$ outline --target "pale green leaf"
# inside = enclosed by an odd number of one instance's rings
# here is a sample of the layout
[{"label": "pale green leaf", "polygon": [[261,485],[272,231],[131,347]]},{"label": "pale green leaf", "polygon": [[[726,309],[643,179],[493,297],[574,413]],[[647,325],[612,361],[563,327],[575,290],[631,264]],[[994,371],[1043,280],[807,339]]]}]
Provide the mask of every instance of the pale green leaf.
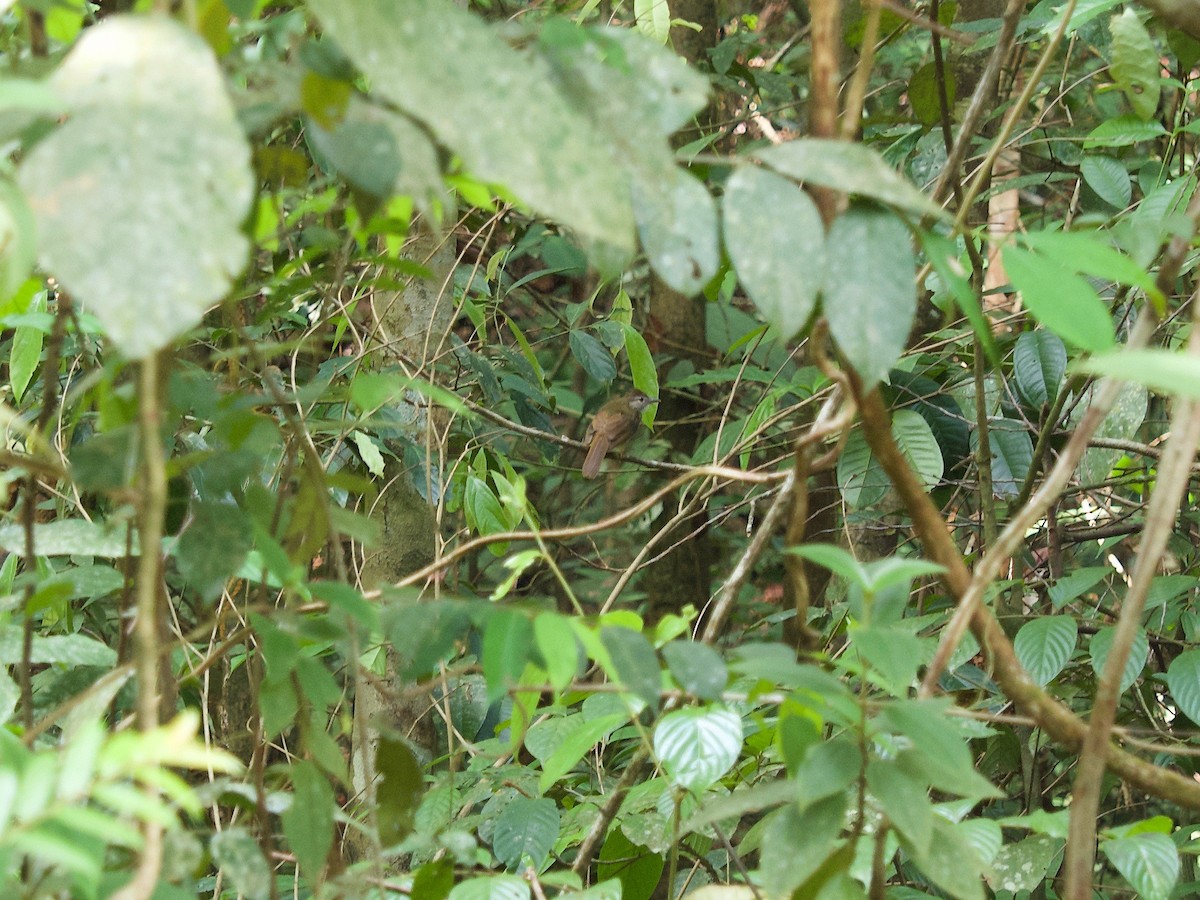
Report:
[{"label": "pale green leaf", "polygon": [[373,89],[404,111],[423,121],[446,146],[461,156],[469,171],[483,179],[503,184],[538,211],[575,229],[582,235],[627,254],[632,250],[632,218],[627,177],[590,121],[557,90],[549,66],[538,57],[515,50],[479,18],[447,0],[365,0],[351,4],[337,0],[314,0],[310,6],[326,30],[370,79]]},{"label": "pale green leaf", "polygon": [[654,729],[654,751],[664,769],[675,784],[698,793],[712,785],[732,767],[742,746],[742,729],[740,717],[733,712],[716,707],[679,709],[662,717]]},{"label": "pale green leaf", "polygon": [[[1132,648],[1123,670],[1119,689],[1122,693],[1131,686],[1141,674],[1149,655],[1149,641],[1146,633],[1140,626],[1136,631]],[[1092,667],[1099,678],[1109,655],[1116,630],[1112,625],[1100,629],[1091,639],[1089,649]]]},{"label": "pale green leaf", "polygon": [[1043,616],[1030,621],[1021,627],[1013,642],[1017,658],[1036,684],[1044,686],[1054,679],[1068,663],[1075,648],[1078,637],[1078,629],[1074,618],[1067,616]]},{"label": "pale green leaf", "polygon": [[1133,836],[1101,843],[1101,850],[1113,865],[1125,878],[1143,900],[1168,900],[1180,873],[1180,862],[1178,850],[1169,836],[1159,833],[1142,833]]},{"label": "pale green leaf", "polygon": [[34,211],[40,236],[39,262],[101,320],[108,335],[128,358],[142,358],[164,346],[199,322],[203,312],[222,298],[247,261],[248,243],[240,228],[250,207],[254,186],[249,150],[215,58],[201,39],[167,17],[114,17],[86,30],[50,81],[70,112],[65,122],[35,146],[20,168],[20,180]]},{"label": "pale green leaf", "polygon": [[825,273],[825,231],[818,212],[810,198],[791,181],[761,168],[742,166],[731,176],[725,187],[723,202],[723,223],[725,243],[741,282],[757,308],[769,322],[777,327],[784,339],[789,339],[801,330],[811,315]]},{"label": "pale green leaf", "polygon": [[1111,44],[1110,73],[1138,118],[1144,121],[1152,119],[1157,111],[1161,91],[1160,80],[1160,55],[1145,27],[1132,8],[1127,7],[1121,15],[1113,17],[1110,21]]},{"label": "pale green leaf", "polygon": [[652,181],[640,178],[635,181],[633,195],[638,232],[651,265],[664,283],[676,291],[688,295],[697,293],[716,273],[720,260],[717,232],[717,216],[715,203],[703,183],[677,167],[672,167],[662,178]]},{"label": "pale green leaf", "polygon": [[1098,351],[1107,349],[1115,343],[1115,333],[1108,309],[1088,282],[1055,258],[1033,253],[1008,244],[1003,250],[1003,259],[1010,281],[1021,292],[1022,300],[1035,318],[1065,341],[1085,350]]},{"label": "pale green leaf", "polygon": [[895,214],[877,207],[855,205],[835,220],[828,235],[823,305],[832,335],[841,351],[868,388],[883,379],[904,350],[916,314],[915,263],[909,230]]}]

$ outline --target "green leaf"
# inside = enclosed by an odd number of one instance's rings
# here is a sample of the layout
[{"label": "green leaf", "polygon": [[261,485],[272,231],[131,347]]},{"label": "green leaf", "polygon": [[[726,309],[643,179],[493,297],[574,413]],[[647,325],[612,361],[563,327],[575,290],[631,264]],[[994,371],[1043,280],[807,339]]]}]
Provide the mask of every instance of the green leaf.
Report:
[{"label": "green leaf", "polygon": [[671,21],[671,12],[667,0],[634,0],[635,26],[644,34],[661,44],[665,44],[668,40]]},{"label": "green leaf", "polygon": [[566,618],[554,612],[546,612],[538,615],[534,620],[533,626],[536,645],[544,663],[551,684],[558,690],[565,688],[576,677],[579,661],[578,646],[572,629]]},{"label": "green leaf", "polygon": [[521,878],[511,875],[499,875],[473,878],[458,884],[450,891],[448,900],[530,900],[531,894],[530,884]]},{"label": "green leaf", "polygon": [[1067,353],[1062,341],[1051,331],[1037,330],[1019,335],[1014,349],[1013,370],[1019,392],[1028,405],[1038,410],[1054,401],[1066,371]]},{"label": "green leaf", "polygon": [[509,870],[521,870],[530,865],[539,870],[557,840],[560,826],[559,813],[554,801],[550,799],[518,797],[507,804],[496,820],[492,834],[492,847],[497,857]]},{"label": "green leaf", "polygon": [[[130,542],[126,524],[114,521],[110,524],[102,521],[75,519],[61,519],[56,521],[36,524],[34,528],[34,552],[36,556],[97,556],[107,558],[123,558],[130,547],[133,555],[138,555],[138,545],[135,534]],[[25,549],[24,529],[17,523],[0,524],[0,547],[23,558]]]},{"label": "green leaf", "polygon": [[737,169],[726,184],[723,201],[723,224],[725,243],[742,285],[764,318],[778,328],[785,341],[797,334],[810,318],[825,273],[825,231],[815,205],[794,182],[757,167],[744,166]]},{"label": "green leaf", "polygon": [[660,668],[653,648],[643,633],[628,628],[607,626],[602,628],[600,634],[603,645],[609,654],[617,681],[653,708],[658,707],[661,684]]},{"label": "green leaf", "polygon": [[925,784],[914,778],[891,760],[872,759],[867,766],[867,786],[880,803],[891,822],[918,854],[926,852],[932,837],[934,812]]},{"label": "green leaf", "polygon": [[175,546],[174,554],[181,573],[204,600],[211,601],[219,595],[226,581],[239,570],[253,544],[253,526],[239,507],[232,503],[203,501],[193,503],[191,520]]},{"label": "green leaf", "polygon": [[115,17],[87,30],[52,77],[51,85],[67,104],[67,120],[33,149],[20,168],[20,183],[30,199],[40,236],[39,262],[100,319],[109,337],[128,358],[140,359],[164,346],[199,322],[204,311],[222,298],[246,263],[248,243],[240,228],[250,208],[254,188],[249,149],[213,54],[197,36],[165,17]]},{"label": "green leaf", "polygon": [[[1126,440],[1133,439],[1146,417],[1148,406],[1147,390],[1141,384],[1129,383],[1122,386],[1108,414],[1094,432],[1094,438],[1114,438]],[[1085,452],[1078,470],[1079,480],[1086,485],[1096,484],[1108,478],[1116,462],[1124,456],[1124,450],[1094,447]],[[1097,386],[1093,385],[1086,390],[1072,412],[1071,421],[1076,423],[1086,412]]]},{"label": "green leaf", "polygon": [[1022,626],[1014,639],[1014,649],[1018,659],[1035,683],[1044,687],[1059,674],[1069,661],[1077,643],[1078,631],[1074,618],[1069,616],[1044,616],[1028,622]]},{"label": "green leaf", "polygon": [[572,729],[560,737],[561,741],[549,756],[543,760],[543,773],[539,780],[539,790],[544,792],[550,789],[561,777],[569,772],[582,758],[585,753],[610,734],[615,729],[628,721],[628,713],[615,713],[589,720],[582,716],[573,716],[566,720],[572,723]]},{"label": "green leaf", "polygon": [[1167,671],[1167,682],[1173,700],[1178,709],[1194,722],[1200,722],[1200,650],[1189,650],[1182,653],[1171,662]]},{"label": "green leaf", "polygon": [[641,333],[627,323],[621,323],[625,338],[625,350],[630,366],[630,373],[634,387],[651,397],[656,397],[660,395],[657,369],[654,363],[653,357]]},{"label": "green leaf", "polygon": [[[938,125],[941,121],[941,103],[937,78],[937,66],[932,61],[917,69],[909,81],[907,92],[911,109],[916,120],[927,126]],[[955,80],[952,67],[946,66],[942,68],[945,76],[946,105],[953,118],[954,99],[956,95]]]},{"label": "green leaf", "polygon": [[708,645],[692,641],[674,640],[662,647],[662,654],[668,665],[672,675],[684,690],[701,699],[708,700],[718,700],[728,681],[728,674],[724,661],[718,653]]},{"label": "green leaf", "polygon": [[[378,0],[349,4],[336,0],[316,0],[310,5],[326,31],[370,79],[373,89],[405,112],[425,122],[439,140],[461,157],[469,170],[483,180],[503,184],[538,211],[625,255],[632,251],[632,216],[627,178],[590,121],[557,90],[549,66],[539,58],[515,50],[479,18],[445,0]],[[438,34],[438,41],[428,41],[429,34]]]},{"label": "green leaf", "polygon": [[[111,667],[117,663],[117,652],[100,641],[82,634],[38,635],[33,636],[30,662],[41,665],[58,664],[69,667],[86,666]],[[23,645],[22,628],[15,626],[2,626],[0,630],[0,665],[15,665],[22,659]]]},{"label": "green leaf", "polygon": [[454,885],[454,863],[451,857],[447,856],[420,866],[415,872],[410,896],[412,900],[446,900]]},{"label": "green leaf", "polygon": [[1093,356],[1072,363],[1072,371],[1085,374],[1108,376],[1140,384],[1162,394],[1200,399],[1200,361],[1194,357],[1177,351],[1154,349],[1138,350],[1119,350]]},{"label": "green leaf", "polygon": [[214,860],[223,876],[228,879],[232,888],[251,900],[261,900],[270,896],[271,871],[259,848],[258,844],[247,831],[239,827],[229,827],[213,835],[210,846]]},{"label": "green leaf", "polygon": [[893,168],[874,150],[862,144],[829,139],[803,138],[765,148],[755,153],[755,157],[774,170],[796,180],[813,183],[869,198],[921,216],[945,217],[944,211]]},{"label": "green leaf", "polygon": [[654,730],[654,751],[664,769],[674,784],[697,793],[703,792],[733,767],[742,745],[742,729],[740,717],[736,713],[716,707],[691,707],[669,713],[660,719]]},{"label": "green leaf", "polygon": [[990,324],[982,310],[979,298],[972,287],[960,260],[960,255],[953,244],[943,236],[931,232],[921,231],[920,235],[924,252],[939,277],[949,290],[958,306],[970,323],[977,339],[983,346],[988,358],[996,367],[1000,368],[1000,359]]},{"label": "green leaf", "polygon": [[895,700],[886,705],[880,715],[881,725],[896,733],[906,735],[914,746],[898,755],[897,760],[906,770],[925,778],[935,788],[968,797],[997,796],[995,789],[975,771],[972,755],[961,733],[947,718],[945,711],[947,700],[929,701]]},{"label": "green leaf", "polygon": [[846,550],[833,544],[810,544],[789,547],[786,552],[792,553],[824,567],[851,582],[866,586],[868,582],[867,570],[853,555]]},{"label": "green leaf", "polygon": [[873,206],[855,205],[834,221],[828,236],[823,306],[833,336],[839,348],[869,388],[883,378],[903,352],[916,312],[915,263],[909,230],[895,214]]},{"label": "green leaf", "polygon": [[844,734],[813,746],[804,757],[795,774],[800,793],[799,803],[802,807],[828,797],[841,794],[859,777],[862,763],[861,751],[848,735]]},{"label": "green leaf", "polygon": [[[1122,693],[1134,683],[1142,672],[1149,655],[1149,642],[1146,632],[1140,626],[1136,632],[1130,655],[1126,662],[1121,678],[1120,689]],[[1100,629],[1091,639],[1089,649],[1092,667],[1097,676],[1101,675],[1106,661],[1108,657],[1116,630],[1114,625]]]},{"label": "green leaf", "polygon": [[891,486],[890,480],[880,464],[875,460],[862,429],[855,429],[850,432],[836,466],[836,480],[849,510],[859,510],[874,507],[881,503],[887,495]]},{"label": "green leaf", "polygon": [[1157,120],[1143,121],[1134,115],[1126,115],[1104,121],[1087,136],[1084,143],[1084,151],[1100,147],[1121,147],[1155,139],[1167,134],[1165,129]]},{"label": "green leaf", "polygon": [[1103,842],[1100,846],[1106,857],[1128,882],[1142,900],[1168,900],[1180,873],[1180,862],[1177,848],[1171,838],[1162,833],[1141,833],[1134,836]]},{"label": "green leaf", "polygon": [[[9,359],[9,377],[14,400],[19,403],[23,396],[40,362],[45,330],[37,325],[25,324],[17,327],[13,335]],[[45,312],[47,307],[47,295],[45,291],[38,291],[34,296],[27,311],[33,313]]]},{"label": "green leaf", "polygon": [[420,764],[407,744],[399,740],[381,738],[376,748],[375,765],[379,778],[376,788],[376,815],[380,842],[385,848],[394,845],[404,839],[412,830],[416,811],[420,804],[424,790],[424,775]]},{"label": "green leaf", "polygon": [[717,232],[716,205],[703,183],[674,166],[661,180],[649,181],[642,179],[635,181],[633,194],[638,233],[651,265],[660,278],[672,289],[689,296],[697,293],[716,273],[720,260]]},{"label": "green leaf", "polygon": [[663,857],[640,845],[636,845],[618,828],[612,828],[597,859],[597,876],[601,879],[620,879],[622,900],[649,900],[661,878],[664,866]]},{"label": "green leaf", "polygon": [[1093,232],[1059,232],[1044,231],[1029,233],[1021,236],[1021,242],[1044,255],[1061,261],[1073,271],[1086,274],[1101,279],[1138,287],[1154,297],[1160,295],[1154,279],[1143,267],[1130,257],[1111,245],[1104,234]]},{"label": "green leaf", "polygon": [[921,871],[940,888],[956,900],[984,900],[981,865],[974,850],[961,828],[938,815],[933,817],[933,838],[922,852],[901,835],[901,842]]},{"label": "green leaf", "polygon": [[966,819],[959,824],[959,829],[974,850],[976,856],[985,867],[989,866],[1001,847],[1003,840],[1000,825],[991,819],[985,818]]},{"label": "green leaf", "polygon": [[1119,209],[1123,209],[1129,205],[1132,197],[1132,182],[1124,165],[1111,156],[1089,153],[1081,161],[1081,173],[1085,182],[1102,200]]},{"label": "green leaf", "polygon": [[[1025,423],[1011,419],[995,417],[988,420],[988,435],[991,452],[993,491],[997,497],[1012,498],[1017,496],[1032,464],[1034,448]],[[973,432],[972,445],[978,440]]]},{"label": "green leaf", "polygon": [[1080,568],[1066,574],[1047,589],[1049,597],[1055,609],[1059,609],[1096,585],[1113,572],[1111,568],[1104,566]]},{"label": "green leaf", "polygon": [[333,841],[333,811],[335,807],[334,792],[328,781],[314,763],[304,760],[292,763],[293,803],[281,816],[284,831],[302,872],[310,884],[317,884]]},{"label": "green leaf", "polygon": [[607,384],[615,378],[617,371],[615,363],[610,353],[596,337],[582,330],[570,330],[568,340],[571,351],[586,373],[599,382]]},{"label": "green leaf", "polygon": [[985,874],[989,884],[994,891],[1018,892],[1035,890],[1046,877],[1050,866],[1061,852],[1064,845],[1062,840],[1039,834],[1002,847],[992,862],[989,869]]},{"label": "green leaf", "polygon": [[1160,97],[1160,55],[1145,27],[1131,8],[1126,8],[1122,15],[1115,16],[1110,20],[1111,44],[1111,63],[1110,72],[1115,82],[1124,94],[1137,117],[1144,121],[1150,121],[1156,114]]},{"label": "green leaf", "polygon": [[816,872],[835,851],[845,815],[847,800],[844,792],[839,792],[803,808],[791,803],[768,816],[763,835],[762,860],[761,864],[765,895],[771,897],[791,897],[795,889]]},{"label": "green leaf", "polygon": [[502,609],[494,612],[487,620],[482,649],[482,667],[488,686],[488,702],[495,702],[510,688],[515,685],[529,660],[533,641],[533,627],[528,617],[523,613],[513,610]]},{"label": "green leaf", "polygon": [[1099,351],[1107,349],[1115,343],[1115,333],[1108,309],[1088,282],[1054,258],[1032,253],[1009,244],[1002,251],[1004,264],[1013,285],[1020,291],[1024,303],[1037,320],[1064,340],[1084,350]]},{"label": "green leaf", "polygon": [[863,625],[851,628],[849,633],[851,645],[867,663],[872,671],[881,679],[884,687],[895,696],[905,696],[916,677],[918,668],[930,660],[932,648],[930,643],[895,627]]}]

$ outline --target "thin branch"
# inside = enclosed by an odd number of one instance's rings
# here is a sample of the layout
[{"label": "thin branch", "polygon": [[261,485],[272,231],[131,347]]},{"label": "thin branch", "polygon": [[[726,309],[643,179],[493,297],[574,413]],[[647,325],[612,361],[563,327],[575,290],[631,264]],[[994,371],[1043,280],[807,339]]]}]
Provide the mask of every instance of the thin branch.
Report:
[{"label": "thin branch", "polygon": [[[1132,581],[1123,603],[1113,639],[1095,695],[1090,725],[1081,751],[1073,785],[1066,856],[1065,899],[1070,900],[1090,900],[1095,854],[1096,818],[1105,766],[1105,756],[1120,696],[1123,673],[1137,634],[1145,602],[1162,554],[1173,531],[1179,503],[1189,483],[1190,471],[1200,437],[1200,403],[1180,398],[1173,420],[1172,434],[1164,450],[1137,555]],[[1188,345],[1188,354],[1193,360],[1200,356],[1200,292],[1192,296],[1193,328]]]},{"label": "thin branch", "polygon": [[[865,394],[857,378],[852,378],[861,411],[865,437],[913,520],[913,526],[929,558],[946,569],[941,578],[952,596],[961,604],[972,584],[972,578],[941,514],[894,441],[886,408],[877,390]],[[970,626],[992,665],[994,677],[1004,694],[1053,738],[1068,749],[1079,751],[1086,735],[1086,725],[1030,678],[1017,658],[1012,645],[992,612],[981,604],[974,605]],[[1200,809],[1200,784],[1178,773],[1154,765],[1111,745],[1107,750],[1108,769],[1135,788],[1192,809]]]}]

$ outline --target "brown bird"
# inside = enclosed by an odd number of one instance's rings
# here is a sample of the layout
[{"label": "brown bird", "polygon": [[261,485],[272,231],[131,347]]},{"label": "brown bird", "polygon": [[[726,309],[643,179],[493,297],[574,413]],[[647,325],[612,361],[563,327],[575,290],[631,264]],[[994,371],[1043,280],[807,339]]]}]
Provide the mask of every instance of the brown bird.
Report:
[{"label": "brown bird", "polygon": [[584,441],[590,445],[581,470],[584,478],[594,479],[599,473],[602,462],[608,451],[621,445],[635,434],[640,424],[642,411],[658,400],[636,390],[608,401],[597,411],[588,427]]}]

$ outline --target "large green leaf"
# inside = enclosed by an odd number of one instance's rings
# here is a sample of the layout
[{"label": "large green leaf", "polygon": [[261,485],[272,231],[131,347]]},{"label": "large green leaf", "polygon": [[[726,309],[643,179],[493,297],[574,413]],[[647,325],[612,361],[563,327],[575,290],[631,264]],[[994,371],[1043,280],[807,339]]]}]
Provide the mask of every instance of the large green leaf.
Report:
[{"label": "large green leaf", "polygon": [[238,827],[225,829],[213,835],[210,846],[213,858],[221,873],[229,882],[232,888],[250,900],[261,900],[270,896],[271,870],[262,854],[258,844],[248,832]]},{"label": "large green leaf", "polygon": [[1171,662],[1167,672],[1167,683],[1171,693],[1171,697],[1178,709],[1194,722],[1200,722],[1200,650],[1189,650],[1182,653]]},{"label": "large green leaf", "polygon": [[1020,421],[998,417],[988,419],[988,433],[991,455],[993,491],[997,497],[1010,498],[1017,495],[1032,463],[1034,448],[1026,425]]},{"label": "large green leaf", "polygon": [[1068,663],[1075,648],[1078,636],[1078,629],[1074,618],[1067,616],[1044,616],[1028,622],[1020,628],[1014,640],[1014,649],[1019,660],[1036,684],[1044,686],[1056,677]]},{"label": "large green leaf", "polygon": [[315,0],[310,5],[326,30],[370,79],[373,89],[402,110],[422,120],[478,177],[503,184],[538,211],[577,230],[581,235],[627,254],[632,250],[632,216],[627,178],[593,124],[557,90],[552,72],[544,59],[515,50],[481,20],[448,0],[364,0],[352,4],[336,0]]},{"label": "large green leaf", "polygon": [[1164,834],[1148,832],[1101,843],[1101,849],[1113,865],[1125,878],[1143,900],[1168,900],[1179,875],[1180,865],[1178,850],[1170,837]]},{"label": "large green leaf", "polygon": [[825,231],[815,205],[795,183],[764,169],[744,166],[736,171],[726,184],[723,201],[725,243],[741,282],[763,316],[779,329],[784,339],[791,339],[810,318],[824,276],[825,260]]},{"label": "large green leaf", "polygon": [[692,641],[674,640],[663,646],[662,655],[667,662],[672,675],[686,691],[701,699],[718,700],[727,683],[728,673],[725,664],[719,653],[708,645]]},{"label": "large green leaf", "polygon": [[1045,878],[1052,862],[1062,850],[1063,841],[1046,835],[1037,834],[1015,843],[1004,845],[992,862],[989,871],[985,873],[992,890],[1009,892],[1034,891]]},{"label": "large green leaf", "polygon": [[497,857],[509,870],[518,870],[529,864],[539,868],[553,847],[559,832],[559,813],[554,801],[547,798],[535,798],[518,797],[507,804],[497,819],[492,834],[492,846]]},{"label": "large green leaf", "polygon": [[601,629],[601,640],[610,657],[614,671],[609,673],[630,692],[635,694],[653,708],[658,704],[661,685],[660,667],[652,645],[642,633],[629,628],[606,626]]},{"label": "large green leaf", "polygon": [[1081,160],[1080,169],[1085,182],[1102,200],[1121,210],[1128,205],[1132,197],[1132,182],[1124,164],[1108,155],[1090,153]]},{"label": "large green leaf", "polygon": [[333,811],[335,807],[334,792],[328,781],[313,762],[301,760],[291,764],[294,790],[292,804],[280,817],[289,843],[295,853],[301,870],[311,882],[316,882],[324,865],[333,840]]},{"label": "large green leaf", "polygon": [[[1140,627],[1136,630],[1133,646],[1122,673],[1120,691],[1124,692],[1135,682],[1141,673],[1149,656],[1149,643],[1147,633]],[[1100,677],[1110,652],[1116,628],[1111,626],[1100,629],[1091,639],[1089,649],[1093,670]]]},{"label": "large green leaf", "polygon": [[1174,351],[1155,349],[1119,350],[1097,355],[1073,363],[1072,370],[1080,373],[1109,376],[1134,382],[1163,394],[1200,399],[1200,361],[1192,356]]},{"label": "large green leaf", "polygon": [[837,848],[837,842],[845,816],[847,801],[845,792],[838,792],[802,809],[792,803],[769,815],[763,837],[761,866],[766,896],[775,897],[790,897],[795,889],[816,872]]},{"label": "large green leaf", "polygon": [[638,232],[653,269],[669,287],[683,294],[695,294],[714,276],[720,261],[716,206],[706,187],[698,180],[677,167],[672,167],[662,178],[651,181],[643,179],[635,180],[633,193]]},{"label": "large green leaf", "polygon": [[530,900],[531,890],[529,883],[519,877],[512,875],[499,875],[468,879],[455,886],[449,893],[448,900]]},{"label": "large green leaf", "polygon": [[713,784],[732,767],[742,746],[742,722],[736,713],[716,707],[689,708],[669,713],[658,722],[654,732],[654,751],[668,775],[675,784],[696,792],[701,792]]},{"label": "large green leaf", "polygon": [[[847,503],[852,509],[865,509],[879,504],[886,496],[890,487],[890,481],[871,451],[861,431],[852,431],[837,465],[836,476]],[[928,424],[922,416],[910,409],[901,409],[894,412],[892,424],[893,437],[904,456],[927,488],[935,487],[943,473],[943,461],[940,449]]]},{"label": "large green leaf", "polygon": [[893,760],[872,759],[867,767],[867,783],[870,791],[880,803],[891,822],[917,852],[926,852],[932,837],[934,810],[928,796],[927,785],[901,768]]},{"label": "large green leaf", "polygon": [[[1108,414],[1093,433],[1095,438],[1113,438],[1127,440],[1133,438],[1145,419],[1148,407],[1148,400],[1146,388],[1138,383],[1128,383],[1121,388]],[[1085,452],[1078,470],[1078,477],[1084,485],[1096,484],[1107,479],[1114,465],[1124,454],[1123,450],[1098,447],[1092,447]],[[1081,400],[1072,412],[1071,421],[1080,421],[1090,403],[1095,387],[1091,386],[1085,391]]]},{"label": "large green leaf", "polygon": [[915,262],[909,230],[895,214],[874,206],[854,205],[835,220],[828,235],[826,275],[823,290],[823,309],[838,347],[868,387],[884,377],[904,350],[916,311]]},{"label": "large green leaf", "polygon": [[820,138],[805,138],[774,145],[753,154],[769,167],[792,178],[873,199],[921,216],[943,216],[944,212],[891,166],[874,150],[862,144]]},{"label": "large green leaf", "polygon": [[198,323],[204,311],[222,298],[246,262],[248,245],[240,229],[249,208],[254,186],[249,151],[215,59],[201,39],[167,18],[114,17],[88,29],[50,80],[68,107],[68,120],[34,148],[20,169],[20,182],[32,202],[40,237],[39,261],[102,321],[108,336],[127,357],[145,358]]},{"label": "large green leaf", "polygon": [[1115,16],[1110,20],[1111,44],[1111,75],[1137,116],[1144,121],[1152,119],[1157,111],[1160,95],[1160,68],[1159,53],[1145,27],[1132,8],[1127,7],[1122,15]]},{"label": "large green leaf", "polygon": [[1062,341],[1052,332],[1041,329],[1019,335],[1014,351],[1013,370],[1018,389],[1026,403],[1037,410],[1052,402],[1057,395],[1066,370],[1067,354]]},{"label": "large green leaf", "polygon": [[959,826],[935,814],[933,818],[933,836],[927,847],[921,849],[911,844],[901,834],[902,844],[911,855],[922,872],[941,889],[957,900],[984,900],[981,865],[975,851]]},{"label": "large green leaf", "polygon": [[1115,333],[1108,309],[1088,282],[1057,259],[1009,245],[1003,249],[1003,261],[1012,284],[1020,291],[1024,303],[1035,318],[1065,341],[1085,350],[1098,351],[1107,349],[1115,343]]}]

